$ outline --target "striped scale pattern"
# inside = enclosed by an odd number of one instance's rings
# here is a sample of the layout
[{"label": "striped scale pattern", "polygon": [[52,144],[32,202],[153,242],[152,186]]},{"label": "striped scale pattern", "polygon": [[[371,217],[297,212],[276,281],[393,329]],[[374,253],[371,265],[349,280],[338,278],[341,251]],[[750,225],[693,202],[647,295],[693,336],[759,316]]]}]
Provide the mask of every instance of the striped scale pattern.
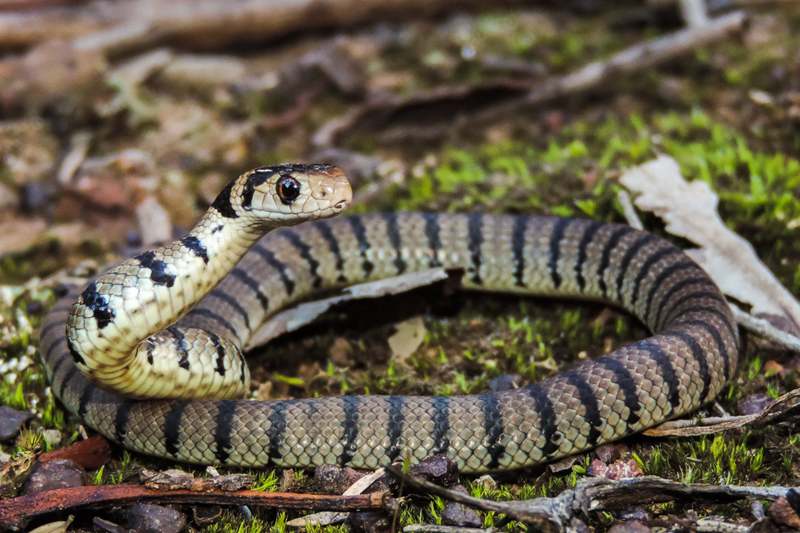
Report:
[{"label": "striped scale pattern", "polygon": [[248,338],[268,317],[290,305],[329,289],[439,266],[459,266],[465,268],[464,284],[467,289],[571,297],[606,301],[624,308],[644,322],[656,334],[546,380],[513,391],[451,397],[355,396],[260,402],[227,400],[135,401],[109,394],[88,383],[71,361],[63,329],[71,304],[59,302],[44,321],[40,347],[53,389],[66,406],[100,433],[135,451],[191,463],[304,468],[328,463],[370,469],[407,456],[415,462],[435,454],[447,454],[465,473],[519,468],[557,459],[625,436],[686,413],[715,397],[736,370],[740,344],[737,328],[722,294],[705,272],[677,248],[660,238],[622,225],[586,220],[548,217],[414,213],[384,213],[336,218],[275,231],[262,238],[215,290],[179,322],[180,326],[203,329],[246,347]]}]

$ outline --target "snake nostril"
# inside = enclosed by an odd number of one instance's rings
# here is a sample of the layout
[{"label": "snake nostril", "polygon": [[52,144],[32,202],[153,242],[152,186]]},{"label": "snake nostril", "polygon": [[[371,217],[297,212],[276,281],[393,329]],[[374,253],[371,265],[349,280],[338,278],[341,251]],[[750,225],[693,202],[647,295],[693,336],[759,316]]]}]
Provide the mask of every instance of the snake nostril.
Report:
[{"label": "snake nostril", "polygon": [[347,205],[347,201],[345,200],[341,200],[335,204],[334,207],[336,209],[342,209]]}]

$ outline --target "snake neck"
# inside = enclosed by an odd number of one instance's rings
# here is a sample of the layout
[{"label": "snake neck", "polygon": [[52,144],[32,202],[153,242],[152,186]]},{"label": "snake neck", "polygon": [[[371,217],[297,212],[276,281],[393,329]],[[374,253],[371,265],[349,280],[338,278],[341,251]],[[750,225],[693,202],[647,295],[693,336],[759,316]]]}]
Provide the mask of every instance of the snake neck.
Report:
[{"label": "snake neck", "polygon": [[87,287],[72,307],[67,324],[68,347],[74,361],[90,380],[105,387],[123,372],[152,372],[164,374],[153,361],[159,357],[168,357],[169,353],[159,353],[159,346],[173,344],[178,356],[185,351],[184,344],[208,343],[212,349],[223,348],[237,354],[240,348],[236,339],[209,338],[201,332],[182,332],[179,343],[172,339],[160,339],[158,333],[176,322],[218,285],[258,240],[276,227],[249,224],[247,220],[224,217],[212,210],[207,213],[189,234],[174,243],[138,255],[113,268]]}]

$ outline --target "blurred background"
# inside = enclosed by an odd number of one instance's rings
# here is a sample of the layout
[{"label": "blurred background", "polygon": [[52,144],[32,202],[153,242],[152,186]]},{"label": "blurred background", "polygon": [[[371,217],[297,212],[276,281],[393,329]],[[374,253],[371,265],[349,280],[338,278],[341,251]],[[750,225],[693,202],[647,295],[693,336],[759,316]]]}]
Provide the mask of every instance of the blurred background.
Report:
[{"label": "blurred background", "polygon": [[[101,253],[164,240],[191,227],[226,182],[251,167],[287,161],[327,162],[341,165],[355,183],[359,210],[393,209],[468,210],[544,213],[614,218],[613,195],[607,193],[618,170],[664,151],[679,159],[690,173],[734,194],[751,195],[725,207],[746,216],[745,227],[765,239],[751,215],[772,215],[770,195],[795,186],[796,177],[751,168],[753,156],[740,152],[721,159],[720,150],[794,154],[799,106],[797,2],[715,1],[699,19],[690,2],[652,1],[483,2],[464,0],[364,0],[212,2],[6,0],[0,4],[0,278],[11,283],[49,274]],[[793,202],[783,198],[780,217],[798,216]]]}]

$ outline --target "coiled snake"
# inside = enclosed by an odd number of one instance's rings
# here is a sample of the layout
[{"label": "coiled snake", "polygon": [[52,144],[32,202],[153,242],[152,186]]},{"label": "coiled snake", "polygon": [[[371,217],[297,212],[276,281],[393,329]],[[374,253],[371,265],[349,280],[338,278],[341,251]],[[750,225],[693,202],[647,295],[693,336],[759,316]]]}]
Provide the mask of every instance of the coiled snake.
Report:
[{"label": "coiled snake", "polygon": [[[340,169],[323,165],[283,165],[257,169],[240,176],[223,190],[199,224],[184,239],[121,263],[83,290],[76,303],[57,303],[42,326],[40,350],[53,390],[67,408],[100,433],[132,450],[191,463],[251,466],[310,467],[329,463],[370,469],[407,456],[414,462],[435,454],[447,454],[465,473],[519,468],[573,454],[641,430],[690,411],[715,397],[737,369],[739,333],[723,296],[707,274],[677,248],[654,235],[616,224],[567,218],[473,214],[387,213],[319,220],[293,228],[272,229],[336,215],[350,203],[351,189]],[[438,266],[463,266],[467,289],[599,299],[621,306],[643,321],[657,335],[629,345],[545,381],[502,393],[448,397],[354,396],[259,402],[227,399],[242,396],[249,389],[249,375],[240,353],[254,330],[277,311],[326,290]]]}]

